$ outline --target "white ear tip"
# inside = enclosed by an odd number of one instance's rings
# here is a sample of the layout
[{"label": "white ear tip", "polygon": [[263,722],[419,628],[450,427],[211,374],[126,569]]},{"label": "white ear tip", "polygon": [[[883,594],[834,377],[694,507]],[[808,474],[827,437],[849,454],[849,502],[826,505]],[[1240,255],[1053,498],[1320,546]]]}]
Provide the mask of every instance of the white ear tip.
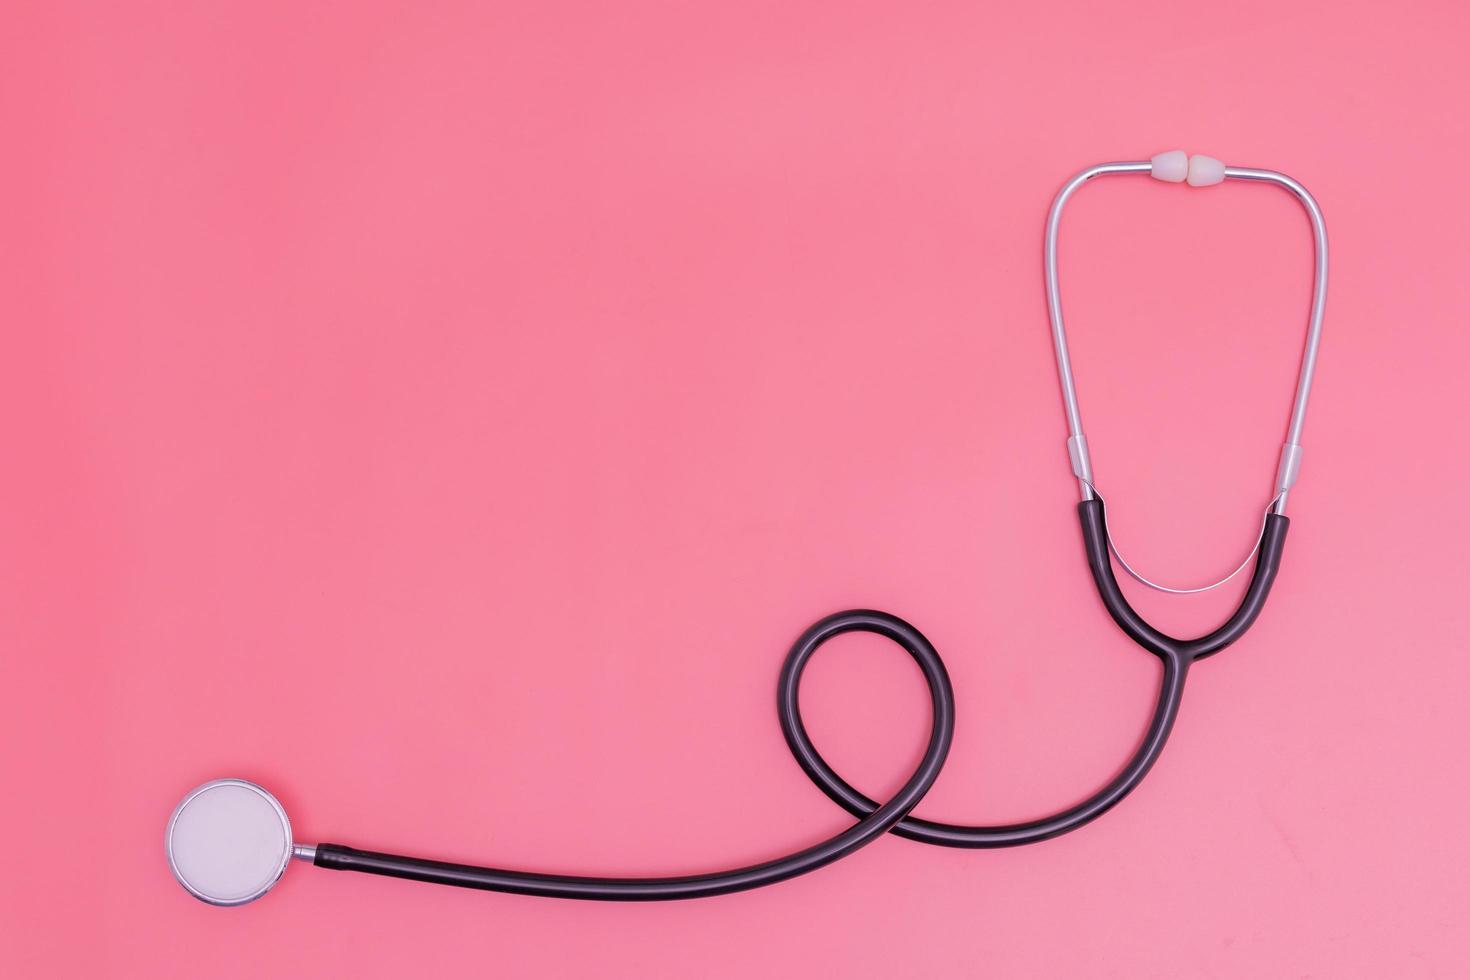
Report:
[{"label": "white ear tip", "polygon": [[1225,177],[1225,166],[1220,160],[1207,156],[1196,154],[1189,159],[1187,180],[1189,184],[1196,187],[1214,185],[1222,182]]},{"label": "white ear tip", "polygon": [[1187,154],[1180,149],[1159,154],[1151,158],[1151,176],[1157,179],[1168,182],[1180,182],[1185,180],[1188,173],[1189,164]]}]

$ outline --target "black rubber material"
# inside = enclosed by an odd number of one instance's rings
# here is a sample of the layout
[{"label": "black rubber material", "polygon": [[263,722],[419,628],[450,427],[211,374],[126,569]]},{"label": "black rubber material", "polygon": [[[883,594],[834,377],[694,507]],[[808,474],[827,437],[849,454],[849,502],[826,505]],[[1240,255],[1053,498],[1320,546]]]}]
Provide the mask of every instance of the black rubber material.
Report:
[{"label": "black rubber material", "polygon": [[603,900],[646,901],[708,897],[772,884],[820,868],[883,836],[925,795],[939,775],[953,739],[955,695],[940,656],[918,630],[894,616],[879,611],[857,610],[832,615],[811,626],[793,646],[782,668],[780,682],[783,725],[788,704],[795,708],[800,678],[812,654],[827,640],[846,632],[865,631],[888,637],[908,652],[919,665],[931,693],[932,721],[928,745],[915,772],[893,798],[835,836],[794,854],[758,865],[707,874],[658,878],[606,878],[557,875],[486,868],[363,851],[335,844],[318,845],[314,862],[318,867],[365,872],[427,882],[538,896]]},{"label": "black rubber material", "polygon": [[1252,579],[1237,609],[1223,625],[1210,633],[1193,640],[1182,640],[1171,637],[1152,627],[1135,612],[1123,596],[1111,567],[1103,502],[1095,498],[1078,504],[1088,562],[1098,591],[1111,616],[1124,632],[1143,648],[1165,660],[1193,661],[1212,655],[1239,639],[1259,616],[1278,571],[1290,520],[1282,515],[1268,514],[1263,528]]},{"label": "black rubber material", "polygon": [[[788,856],[742,868],[688,876],[652,878],[614,878],[558,875],[480,867],[362,850],[335,844],[318,845],[314,862],[318,867],[362,872],[447,885],[538,896],[613,901],[650,901],[710,897],[772,884],[820,868],[851,853],[888,832],[925,843],[966,848],[1008,847],[1037,842],[1074,830],[1108,811],[1139,784],[1158,758],[1177,717],[1188,670],[1192,661],[1211,655],[1238,639],[1258,617],[1279,567],[1288,519],[1268,515],[1251,582],[1236,612],[1219,629],[1194,640],[1177,640],[1151,627],[1127,604],[1111,568],[1102,502],[1095,499],[1078,504],[1085,548],[1094,580],[1105,606],[1124,632],[1162,661],[1163,671],[1156,707],[1139,749],[1117,775],[1089,798],[1049,817],[1010,825],[966,826],[924,820],[908,815],[936,781],[952,743],[955,713],[954,694],[939,653],[916,628],[889,613],[858,609],[829,616],[810,627],[797,641],[784,662],[778,684],[778,717],[788,744],[803,770],[828,796],[860,819],[833,837]],[[872,632],[891,639],[911,655],[921,669],[931,695],[932,721],[929,742],[918,766],[897,794],[881,805],[859,792],[832,769],[813,745],[800,717],[799,682],[810,657],[828,639],[853,631]]]}]

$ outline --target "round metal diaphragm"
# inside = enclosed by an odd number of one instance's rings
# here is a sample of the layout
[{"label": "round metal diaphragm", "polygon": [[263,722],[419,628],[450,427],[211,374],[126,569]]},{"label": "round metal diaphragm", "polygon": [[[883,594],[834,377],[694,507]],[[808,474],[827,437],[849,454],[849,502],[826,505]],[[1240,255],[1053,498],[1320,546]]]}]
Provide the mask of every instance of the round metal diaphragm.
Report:
[{"label": "round metal diaphragm", "polygon": [[170,869],[181,885],[199,900],[218,906],[234,906],[251,902],[269,891],[284,871],[294,851],[290,824],[282,805],[263,787],[245,780],[230,778],[209,781],[188,793],[173,812],[166,829],[165,846]]}]

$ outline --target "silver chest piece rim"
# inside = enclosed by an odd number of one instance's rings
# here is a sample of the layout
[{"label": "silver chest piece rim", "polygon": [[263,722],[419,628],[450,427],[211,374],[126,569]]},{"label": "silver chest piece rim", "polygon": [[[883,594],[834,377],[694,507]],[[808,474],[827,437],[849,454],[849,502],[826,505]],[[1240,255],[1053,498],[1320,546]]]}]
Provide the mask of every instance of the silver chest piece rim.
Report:
[{"label": "silver chest piece rim", "polygon": [[193,896],[214,906],[239,906],[260,898],[278,882],[294,852],[290,822],[279,800],[262,787],[244,779],[225,778],[209,781],[191,790],[172,812],[165,834],[165,850],[172,875]]}]

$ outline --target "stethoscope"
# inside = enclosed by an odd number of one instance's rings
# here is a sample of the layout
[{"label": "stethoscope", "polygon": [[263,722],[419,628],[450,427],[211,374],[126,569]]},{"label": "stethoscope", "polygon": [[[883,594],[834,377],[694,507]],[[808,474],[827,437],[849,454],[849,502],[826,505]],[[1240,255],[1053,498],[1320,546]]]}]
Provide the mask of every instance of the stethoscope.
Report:
[{"label": "stethoscope", "polygon": [[[486,867],[362,850],[341,844],[296,844],[284,807],[262,786],[242,779],[216,779],[189,791],[168,819],[165,841],[169,866],[179,883],[198,899],[219,906],[245,905],[271,890],[293,858],[327,869],[360,872],[470,888],[560,898],[645,901],[707,897],[761,887],[818,869],[891,832],[922,843],[965,848],[1008,847],[1038,842],[1075,830],[1108,811],[1136,787],[1158,759],[1176,719],[1189,666],[1235,642],[1259,616],[1278,570],[1288,525],[1284,507],[1302,463],[1301,434],[1319,345],[1327,282],[1327,241],[1321,209],[1298,181],[1275,171],[1225,166],[1212,158],[1172,151],[1146,161],[1106,163],[1082,171],[1065,184],[1051,206],[1045,234],[1045,283],[1056,357],[1069,428],[1068,457],[1082,495],[1078,507],[1087,561],[1102,602],[1124,632],[1163,663],[1163,675],[1155,708],[1142,743],[1120,773],[1087,799],[1052,815],[1016,824],[976,826],[941,823],[910,815],[937,779],[951,747],[956,700],[939,653],[915,627],[884,611],[854,610],[833,614],[806,629],[786,656],[777,685],[778,720],[796,761],[825,794],[859,819],[837,835],[784,857],[736,869],[673,877],[629,878],[560,875]],[[1100,176],[1148,174],[1159,180],[1205,186],[1229,179],[1273,184],[1295,195],[1310,219],[1315,247],[1314,282],[1306,342],[1293,406],[1271,498],[1255,548],[1235,572],[1215,584],[1192,589],[1168,589],[1141,577],[1118,556],[1123,568],[1149,586],[1172,592],[1202,591],[1227,581],[1254,560],[1253,575],[1236,610],[1218,629],[1192,640],[1174,638],[1148,624],[1127,602],[1112,571],[1112,547],[1082,424],[1062,314],[1056,246],[1064,207],[1076,189]],[[923,757],[903,786],[886,802],[873,801],[844,780],[819,753],[802,722],[798,697],[802,675],[813,654],[831,638],[854,631],[872,632],[895,642],[917,662],[929,690],[933,720]]]}]

